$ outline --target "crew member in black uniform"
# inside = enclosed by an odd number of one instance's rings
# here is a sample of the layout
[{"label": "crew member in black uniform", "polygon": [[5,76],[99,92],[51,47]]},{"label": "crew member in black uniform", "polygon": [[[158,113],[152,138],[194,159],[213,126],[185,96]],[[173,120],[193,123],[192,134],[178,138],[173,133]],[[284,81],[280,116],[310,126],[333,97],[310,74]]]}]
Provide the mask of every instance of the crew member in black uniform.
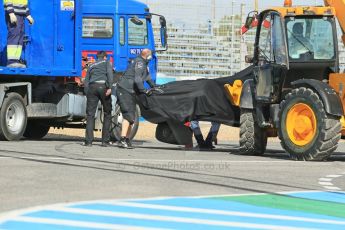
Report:
[{"label": "crew member in black uniform", "polygon": [[152,58],[152,51],[148,49],[144,49],[139,56],[130,63],[123,77],[119,81],[117,91],[117,96],[122,114],[124,119],[122,124],[122,128],[121,139],[118,147],[127,148],[133,148],[129,139],[132,128],[135,121],[136,104],[135,95],[138,94],[143,94],[150,95],[151,90],[146,90],[144,86],[145,81],[149,84],[151,88],[156,87],[154,83],[151,79],[148,68],[148,64]]},{"label": "crew member in black uniform", "polygon": [[105,51],[99,51],[97,54],[97,61],[89,66],[86,77],[84,82],[87,99],[87,117],[86,136],[84,146],[91,146],[94,139],[95,114],[98,106],[99,101],[101,101],[103,107],[104,115],[102,131],[102,147],[108,147],[110,142],[110,136],[111,114],[112,107],[111,102],[111,89],[113,82],[113,75],[111,63],[107,59],[107,55]]}]

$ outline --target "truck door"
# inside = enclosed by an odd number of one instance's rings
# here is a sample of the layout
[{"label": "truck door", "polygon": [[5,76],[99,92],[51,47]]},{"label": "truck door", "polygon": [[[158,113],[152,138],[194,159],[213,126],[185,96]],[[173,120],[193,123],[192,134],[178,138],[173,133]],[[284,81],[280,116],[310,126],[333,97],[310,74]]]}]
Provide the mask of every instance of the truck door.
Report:
[{"label": "truck door", "polygon": [[30,12],[35,20],[34,25],[29,26],[26,20],[25,27],[24,47],[23,54],[27,63],[28,68],[35,67],[45,68],[49,74],[53,69],[57,69],[60,71],[69,69],[75,69],[75,45],[76,41],[75,36],[76,32],[76,21],[75,17],[77,6],[75,1],[59,0],[52,1],[29,1]]},{"label": "truck door", "polygon": [[118,33],[117,50],[117,54],[115,59],[116,71],[117,72],[122,73],[126,70],[129,60],[127,55],[128,51],[127,34],[127,16],[123,15],[119,15],[116,20],[118,21]]},{"label": "truck door", "polygon": [[[146,48],[153,50],[155,50],[155,45],[152,25],[150,20],[144,16],[128,15],[120,15],[117,17],[118,25],[118,32],[119,38],[117,42],[116,69],[117,72],[122,73],[125,71],[130,61],[140,55],[141,51]],[[153,54],[153,58],[149,65],[149,70],[153,81],[156,79],[157,67],[157,58],[155,54]]]},{"label": "truck door", "polygon": [[56,53],[54,62],[54,66],[62,68],[71,69],[76,67],[70,65],[75,64],[75,32],[75,8],[74,1],[60,1],[60,3],[57,7],[60,9],[56,11],[57,13],[56,18],[57,16],[57,40],[55,50]]},{"label": "truck door", "polygon": [[256,90],[256,101],[263,103],[273,103],[278,99],[281,91],[281,86],[285,77],[288,67],[287,48],[284,27],[280,15],[275,12],[269,12],[262,16],[262,22],[258,31],[259,35],[257,37],[255,54],[254,59],[257,61],[253,62],[255,66],[254,71]]},{"label": "truck door", "polygon": [[148,48],[149,43],[148,30],[148,24],[146,19],[144,18],[140,18],[136,16],[131,17],[130,15],[127,20],[128,42],[128,56],[131,60],[132,59],[139,55],[143,49]]},{"label": "truck door", "polygon": [[[128,56],[130,60],[134,58],[140,54],[142,50],[146,48],[154,50],[154,41],[153,37],[152,28],[150,23],[145,17],[130,16],[127,21],[128,27]],[[152,78],[155,80],[156,70],[156,58],[153,54],[153,58],[149,65],[149,70]]]}]

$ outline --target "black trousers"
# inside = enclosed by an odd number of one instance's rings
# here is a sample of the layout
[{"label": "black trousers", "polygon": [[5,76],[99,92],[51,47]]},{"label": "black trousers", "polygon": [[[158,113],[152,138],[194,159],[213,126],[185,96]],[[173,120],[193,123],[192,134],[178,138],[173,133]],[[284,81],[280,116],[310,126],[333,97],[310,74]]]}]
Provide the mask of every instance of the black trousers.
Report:
[{"label": "black trousers", "polygon": [[90,84],[87,93],[87,117],[86,136],[85,143],[92,143],[94,139],[95,114],[96,112],[99,101],[101,101],[103,107],[104,115],[102,131],[102,142],[109,142],[110,140],[111,111],[112,109],[111,100],[111,96],[106,96],[105,94],[107,89],[104,84]]}]

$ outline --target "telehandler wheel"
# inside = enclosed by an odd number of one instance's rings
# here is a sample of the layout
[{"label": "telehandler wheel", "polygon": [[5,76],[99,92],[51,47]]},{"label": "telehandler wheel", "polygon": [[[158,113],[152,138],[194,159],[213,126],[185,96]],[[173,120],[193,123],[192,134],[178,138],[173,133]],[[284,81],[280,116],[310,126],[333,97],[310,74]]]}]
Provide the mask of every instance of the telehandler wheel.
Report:
[{"label": "telehandler wheel", "polygon": [[[122,124],[123,118],[122,114],[120,110],[120,106],[116,104],[115,109],[115,115],[112,117],[111,132],[110,131],[112,141],[119,141],[121,138]],[[136,109],[135,120],[130,136],[130,140],[134,139],[135,136],[138,130],[139,126],[140,110],[139,106],[137,105]]]},{"label": "telehandler wheel", "polygon": [[0,112],[0,139],[10,141],[18,140],[22,137],[26,127],[27,123],[27,112],[25,104],[23,99],[20,94],[14,93],[8,93],[5,97]]},{"label": "telehandler wheel", "polygon": [[47,135],[51,127],[43,125],[38,121],[31,121],[29,120],[25,131],[23,135],[26,138],[34,140],[38,140],[41,139]]},{"label": "telehandler wheel", "polygon": [[278,129],[279,136],[282,146],[290,155],[294,160],[322,161],[327,159],[337,147],[341,136],[340,132],[341,128],[340,117],[331,116],[326,114],[323,103],[320,99],[317,93],[307,88],[301,87],[290,92],[281,103],[279,116],[280,120],[280,126]]},{"label": "telehandler wheel", "polygon": [[267,135],[264,129],[260,128],[257,123],[256,120],[256,115],[254,111],[249,109],[241,109],[240,126],[240,151],[242,154],[251,155],[263,155],[266,149],[267,143]]}]

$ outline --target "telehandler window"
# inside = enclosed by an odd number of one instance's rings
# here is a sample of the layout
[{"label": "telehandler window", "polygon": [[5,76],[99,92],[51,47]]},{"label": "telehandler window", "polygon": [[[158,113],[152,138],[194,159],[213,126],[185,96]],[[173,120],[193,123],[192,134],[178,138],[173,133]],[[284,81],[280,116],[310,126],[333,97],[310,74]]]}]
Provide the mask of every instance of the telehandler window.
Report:
[{"label": "telehandler window", "polygon": [[111,18],[96,18],[86,17],[88,18],[83,18],[82,25],[83,23],[83,27],[82,34],[83,38],[112,38],[113,36],[113,19]]},{"label": "telehandler window", "polygon": [[329,60],[335,58],[335,49],[333,28],[332,24],[331,19],[325,18],[295,18],[297,19],[288,20],[286,28],[287,28],[288,42],[289,55],[291,59],[299,60],[303,61],[314,60]]},{"label": "telehandler window", "polygon": [[270,62],[273,61],[271,49],[271,25],[270,27],[271,21],[271,14],[268,14],[263,21],[260,31],[259,44],[259,57],[260,61]]}]

